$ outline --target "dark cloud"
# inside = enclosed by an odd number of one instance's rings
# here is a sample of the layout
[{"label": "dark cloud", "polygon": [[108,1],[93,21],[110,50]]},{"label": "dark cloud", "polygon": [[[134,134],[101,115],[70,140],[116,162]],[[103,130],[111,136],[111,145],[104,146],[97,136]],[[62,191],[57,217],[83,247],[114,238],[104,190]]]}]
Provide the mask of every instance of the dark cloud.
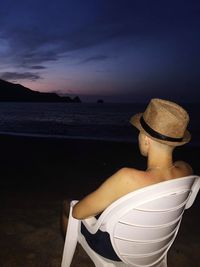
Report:
[{"label": "dark cloud", "polygon": [[95,55],[97,56],[92,56],[85,59],[81,61],[81,63],[96,62],[100,61],[104,61],[108,59],[109,57],[105,55]]},{"label": "dark cloud", "polygon": [[[95,67],[95,63],[103,62],[109,59],[109,66],[113,71],[113,77],[117,84],[121,84],[124,91],[127,86],[126,81],[131,80],[130,88],[141,78],[142,85],[141,93],[150,85],[145,84],[145,75],[151,75],[152,79],[165,81],[163,77],[169,78],[171,71],[176,78],[188,76],[188,80],[195,81],[199,79],[200,45],[200,39],[199,35],[200,21],[199,17],[200,5],[199,1],[184,1],[180,0],[172,1],[154,1],[144,0],[138,1],[128,0],[124,1],[108,0],[67,0],[52,1],[26,0],[17,1],[11,0],[2,0],[0,12],[0,54],[1,58],[0,67],[5,70],[0,74],[3,79],[25,79],[36,80],[41,78],[43,69],[48,68],[49,63],[53,64],[59,68],[66,63],[66,70],[74,60],[79,63],[92,63]],[[138,69],[141,70],[137,78],[133,71]],[[151,70],[155,70],[156,75],[152,76]],[[33,73],[28,71],[36,69],[37,73]],[[165,62],[163,58],[170,59]],[[8,72],[11,68],[14,72]],[[162,72],[158,73],[161,67]]]},{"label": "dark cloud", "polygon": [[38,69],[36,70],[46,69],[46,67],[44,66],[37,65],[33,66],[30,66],[31,69]]},{"label": "dark cloud", "polygon": [[44,51],[39,51],[37,52],[32,52],[24,53],[22,56],[21,62],[21,66],[26,67],[32,66],[34,64],[38,64],[51,61],[57,61],[59,57],[57,51],[48,51],[42,52]]},{"label": "dark cloud", "polygon": [[14,72],[3,72],[1,73],[0,74],[0,78],[4,80],[12,81],[15,80],[19,80],[26,79],[34,81],[39,79],[41,78],[38,74],[29,72],[22,73]]},{"label": "dark cloud", "polygon": [[[40,64],[51,61],[55,61],[71,52],[71,51],[95,47],[113,40],[117,40],[132,37],[133,45],[138,39],[144,39],[162,36],[169,32],[173,36],[173,32],[184,27],[190,28],[195,22],[196,27],[200,26],[196,18],[198,5],[191,5],[177,1],[172,5],[168,2],[164,4],[159,1],[143,1],[139,2],[131,1],[88,1],[87,4],[80,1],[60,1],[56,4],[46,0],[42,1],[29,1],[28,5],[25,1],[21,1],[20,5],[13,1],[2,1],[1,16],[0,37],[7,40],[10,46],[9,54],[15,62],[15,63],[28,68],[34,64]],[[91,59],[87,61],[97,61],[102,59]]]}]

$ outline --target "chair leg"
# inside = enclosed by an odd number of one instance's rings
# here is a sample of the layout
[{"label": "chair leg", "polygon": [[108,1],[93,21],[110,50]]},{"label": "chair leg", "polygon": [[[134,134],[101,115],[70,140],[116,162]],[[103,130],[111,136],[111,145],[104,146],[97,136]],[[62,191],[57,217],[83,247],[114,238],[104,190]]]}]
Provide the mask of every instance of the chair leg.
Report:
[{"label": "chair leg", "polygon": [[70,267],[71,263],[76,247],[78,239],[78,233],[79,221],[72,217],[72,208],[71,206],[69,217],[68,225],[66,235],[64,248],[62,262],[61,267]]},{"label": "chair leg", "polygon": [[87,254],[93,262],[95,266],[96,267],[116,267],[116,266],[113,262],[106,259],[106,260],[95,252],[95,251],[92,250],[87,243],[84,237],[80,232],[79,234],[78,241],[81,245],[84,250],[85,250]]},{"label": "chair leg", "polygon": [[157,264],[159,265],[155,267],[167,267],[167,255],[166,255],[161,263]]}]

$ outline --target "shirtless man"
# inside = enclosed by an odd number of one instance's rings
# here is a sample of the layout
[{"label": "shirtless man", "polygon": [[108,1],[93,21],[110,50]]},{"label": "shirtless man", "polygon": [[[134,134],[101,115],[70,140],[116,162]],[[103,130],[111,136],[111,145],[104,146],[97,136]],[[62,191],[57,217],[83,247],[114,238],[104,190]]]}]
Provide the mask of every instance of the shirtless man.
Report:
[{"label": "shirtless man", "polygon": [[[131,123],[140,130],[138,141],[141,154],[147,157],[147,169],[143,171],[132,168],[123,168],[121,169],[110,177],[95,191],[88,195],[75,205],[72,213],[73,217],[81,220],[99,214],[109,206],[113,202],[125,195],[133,191],[146,186],[168,180],[191,175],[193,171],[189,164],[183,161],[173,162],[173,152],[176,146],[182,145],[190,141],[190,134],[186,129],[189,121],[189,117],[186,111],[178,105],[169,101],[158,99],[152,99],[146,109],[144,113],[137,114],[131,118]],[[66,215],[63,215],[63,232],[66,229],[67,219]]]}]

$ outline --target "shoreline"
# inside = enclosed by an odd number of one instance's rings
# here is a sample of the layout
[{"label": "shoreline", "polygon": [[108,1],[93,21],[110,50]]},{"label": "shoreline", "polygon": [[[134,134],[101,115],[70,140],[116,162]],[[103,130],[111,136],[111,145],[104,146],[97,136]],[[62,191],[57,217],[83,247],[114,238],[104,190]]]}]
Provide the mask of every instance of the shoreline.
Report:
[{"label": "shoreline", "polygon": [[[108,174],[109,176],[118,169],[127,165],[131,165],[132,156],[131,150],[128,151],[128,147],[134,147],[134,144],[109,141],[77,139],[64,139],[46,138],[25,136],[14,136],[0,135],[0,143],[2,152],[0,155],[0,165],[1,169],[4,174],[4,178],[0,180],[0,185],[4,184],[6,187],[6,182],[13,182],[17,190],[17,181],[19,185],[23,182],[25,187],[27,183],[27,177],[29,180],[29,184],[35,181],[50,188],[54,178],[55,180],[55,185],[59,180],[63,185],[67,183],[67,179],[77,179],[80,174],[85,176],[86,181],[91,182],[92,176],[94,177],[96,172],[98,173],[97,177],[92,179],[99,180],[106,179]],[[57,189],[62,191],[63,189],[62,185],[60,184],[52,189]],[[141,165],[139,160],[137,160],[138,164]],[[39,187],[34,189],[40,190]]]},{"label": "shoreline", "polygon": [[[9,137],[9,136],[13,137],[32,138],[50,139],[55,140],[68,140],[68,141],[72,140],[91,141],[97,141],[121,143],[132,143],[132,141],[130,140],[125,140],[124,138],[118,139],[120,138],[109,138],[103,137],[105,138],[96,137],[73,136],[71,136],[55,134],[56,135],[42,134],[21,133],[9,132],[0,132],[0,138],[1,136],[5,137],[5,136]],[[136,139],[135,141],[135,145],[137,143]]]},{"label": "shoreline", "polygon": [[[80,198],[94,190],[106,179],[118,170],[124,167],[135,168],[145,171],[146,165],[146,158],[141,155],[137,144],[128,142],[119,142],[96,140],[74,139],[60,139],[41,137],[0,135],[0,145],[1,149],[0,158],[0,168],[1,172],[0,183],[0,192],[35,192],[41,193],[50,192],[70,198]],[[186,145],[181,147],[177,147],[174,152],[174,161],[179,160],[183,160],[189,163],[192,167],[195,175],[200,174],[200,166],[198,160],[199,148]]]},{"label": "shoreline", "polygon": [[[80,136],[76,135],[76,136],[60,134],[45,134],[41,133],[37,134],[35,133],[15,132],[5,132],[0,131],[0,138],[3,137],[15,137],[41,139],[61,140],[65,140],[69,141],[72,140],[91,141],[111,142],[116,143],[128,143],[137,145],[137,131],[135,128],[136,132],[134,133],[136,133],[135,137],[133,136],[132,140],[128,138],[127,139],[123,138],[102,137],[96,136],[97,137],[91,136]],[[200,150],[200,143],[195,143],[192,139],[188,145],[190,148],[195,148],[195,149],[199,148]]]},{"label": "shoreline", "polygon": [[[63,193],[66,189],[66,194],[72,194],[77,191],[80,191],[76,184],[79,183],[83,193],[88,193],[90,189],[94,189],[97,185],[110,176],[119,169],[123,167],[135,168],[144,170],[146,166],[146,158],[141,155],[137,144],[133,142],[118,142],[106,140],[70,139],[25,136],[7,135],[0,135],[0,145],[1,149],[0,158],[0,167],[2,175],[0,182],[1,189],[10,190],[10,189],[22,191],[46,191],[50,190]],[[198,162],[199,147],[186,145],[181,147],[177,147],[174,152],[174,161],[179,160],[183,160],[189,163],[192,167],[195,175],[200,173],[200,166]]]}]

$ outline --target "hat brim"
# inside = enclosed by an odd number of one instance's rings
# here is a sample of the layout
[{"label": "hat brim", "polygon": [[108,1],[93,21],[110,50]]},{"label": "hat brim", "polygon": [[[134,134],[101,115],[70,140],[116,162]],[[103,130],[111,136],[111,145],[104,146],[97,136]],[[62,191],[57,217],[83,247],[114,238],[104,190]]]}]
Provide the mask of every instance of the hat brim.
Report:
[{"label": "hat brim", "polygon": [[140,118],[142,117],[143,113],[138,113],[131,117],[130,122],[133,126],[134,126],[140,131],[144,133],[149,137],[154,140],[158,142],[172,146],[180,146],[185,144],[189,142],[191,138],[191,135],[189,131],[187,130],[186,130],[182,141],[180,142],[172,142],[159,139],[153,137],[143,129],[142,125],[141,127]]}]

